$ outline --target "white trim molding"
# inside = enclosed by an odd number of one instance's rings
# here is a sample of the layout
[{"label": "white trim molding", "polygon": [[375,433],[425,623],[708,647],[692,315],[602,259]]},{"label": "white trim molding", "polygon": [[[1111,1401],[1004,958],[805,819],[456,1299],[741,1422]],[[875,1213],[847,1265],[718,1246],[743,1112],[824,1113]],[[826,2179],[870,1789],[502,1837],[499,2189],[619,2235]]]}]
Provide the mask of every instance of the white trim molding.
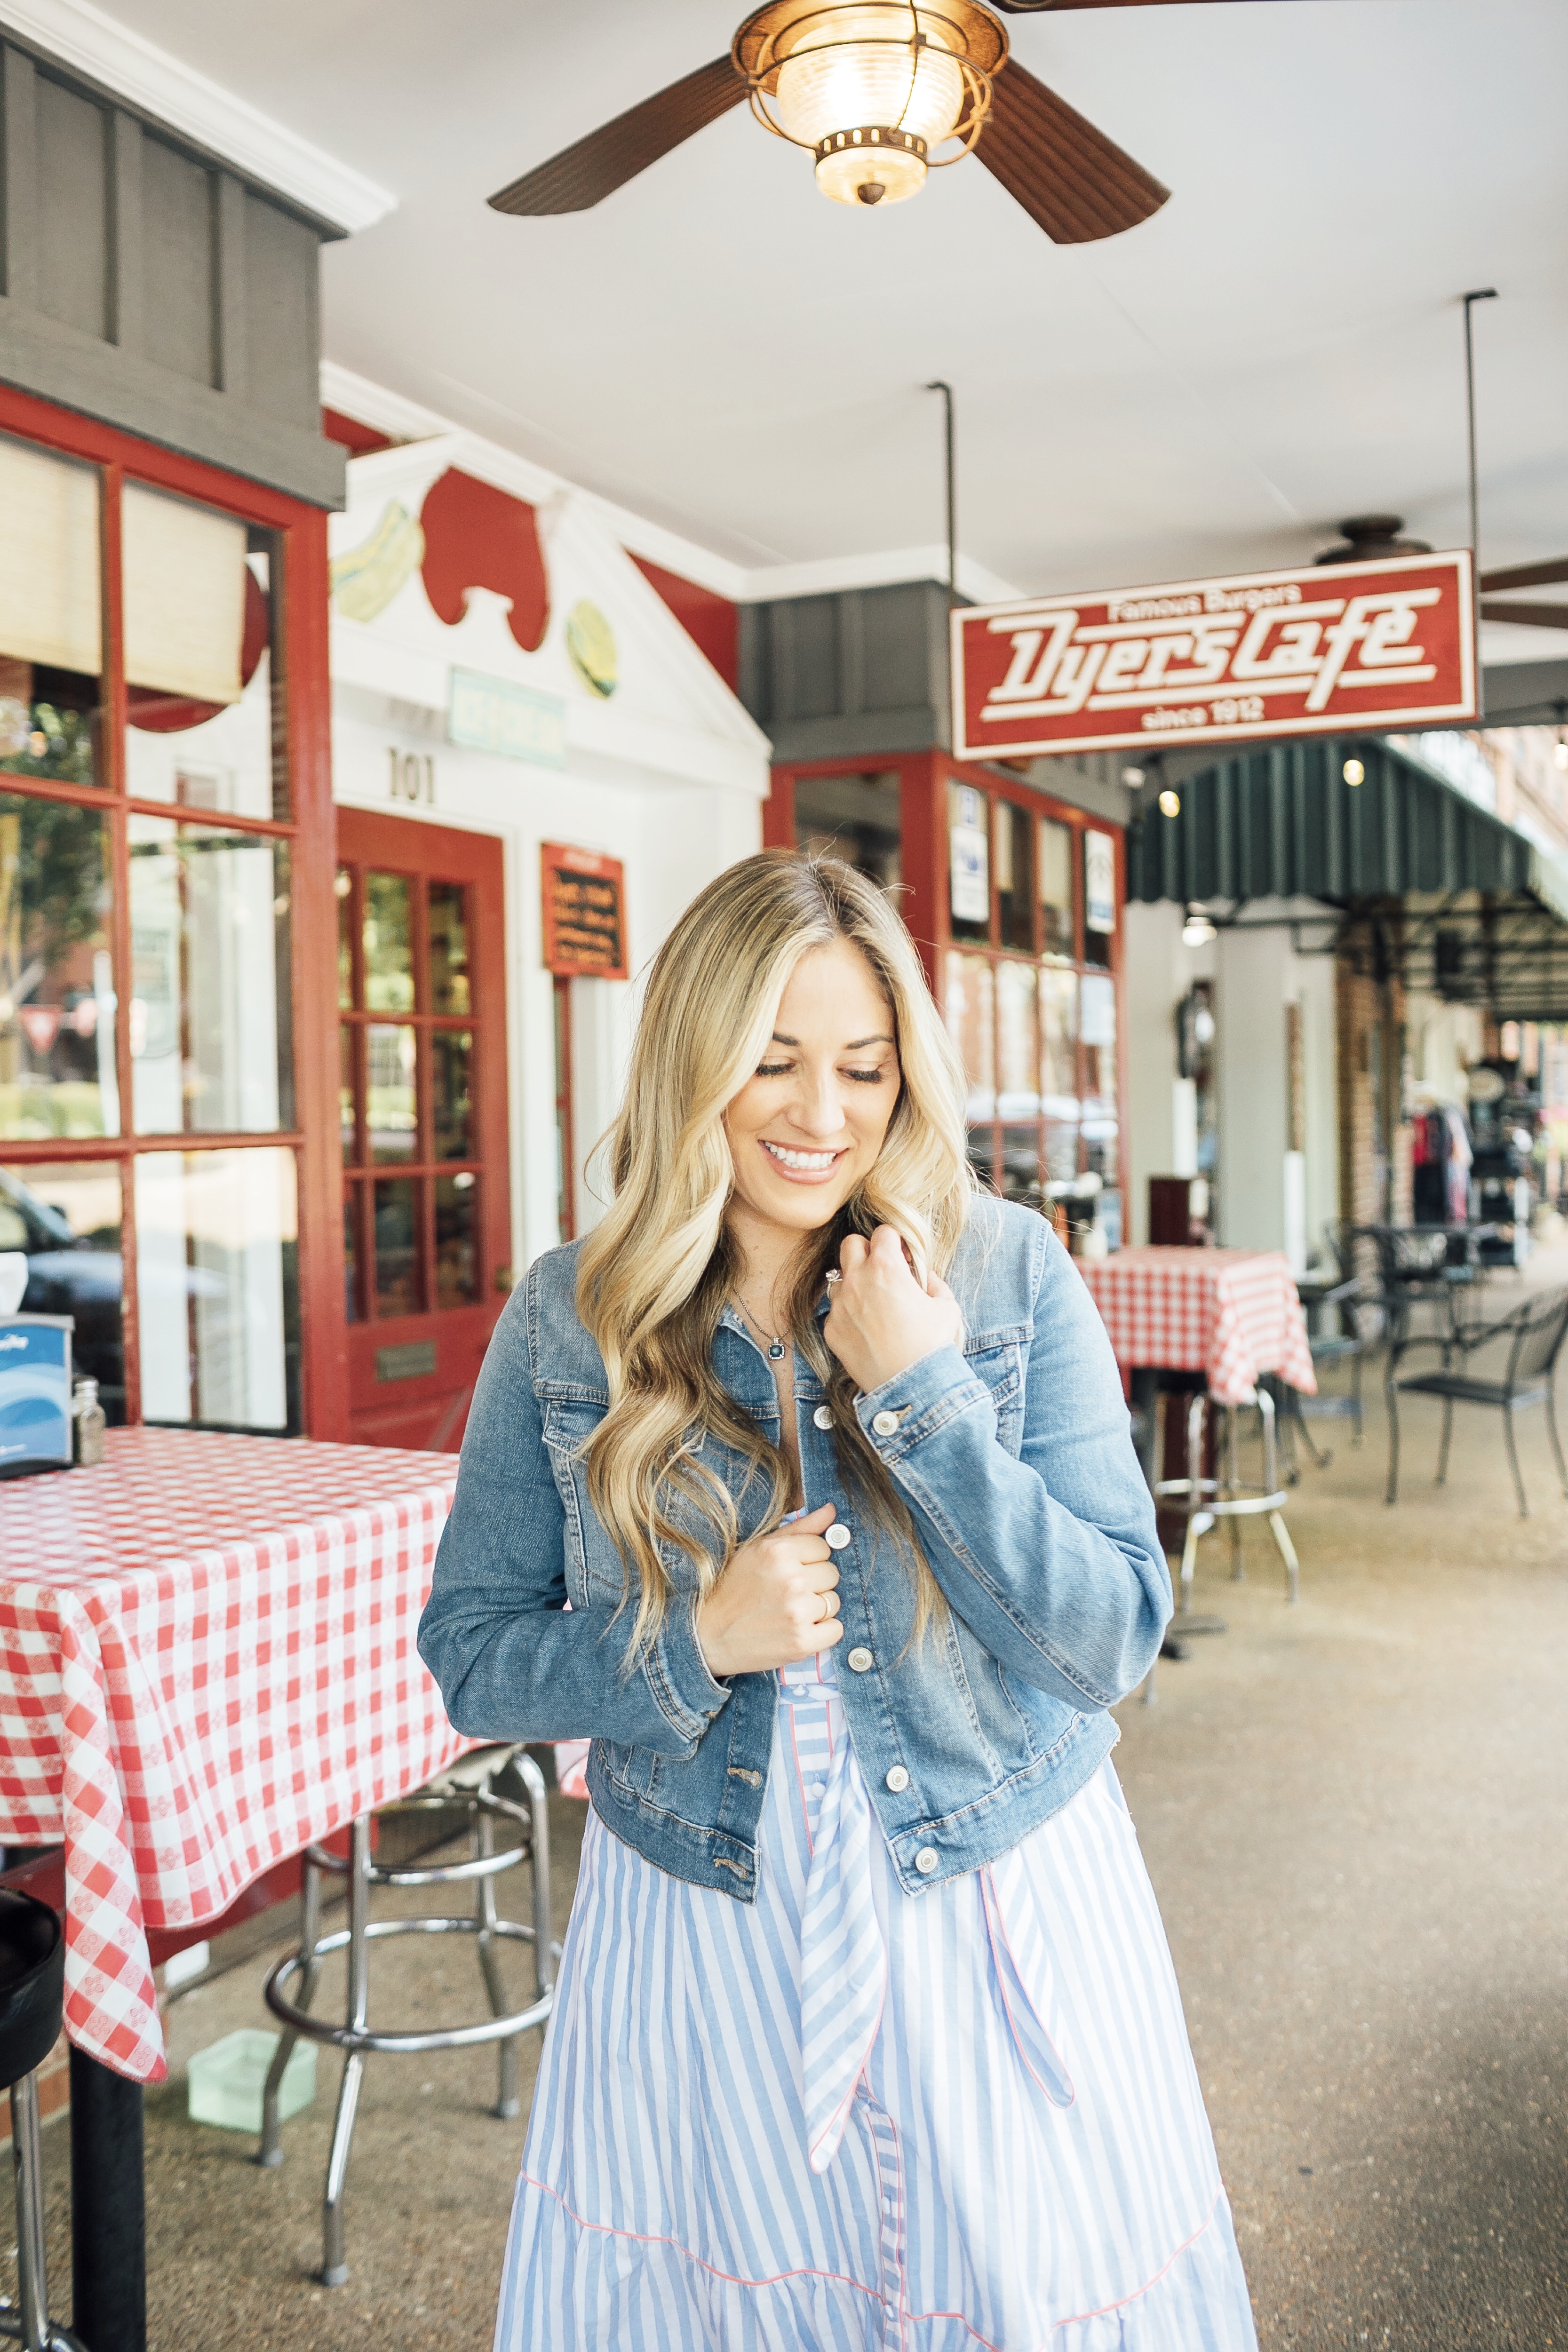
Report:
[{"label": "white trim molding", "polygon": [[348,234],[369,228],[396,207],[396,196],[90,5],[90,0],[0,0],[0,22],[57,59],[329,224]]}]

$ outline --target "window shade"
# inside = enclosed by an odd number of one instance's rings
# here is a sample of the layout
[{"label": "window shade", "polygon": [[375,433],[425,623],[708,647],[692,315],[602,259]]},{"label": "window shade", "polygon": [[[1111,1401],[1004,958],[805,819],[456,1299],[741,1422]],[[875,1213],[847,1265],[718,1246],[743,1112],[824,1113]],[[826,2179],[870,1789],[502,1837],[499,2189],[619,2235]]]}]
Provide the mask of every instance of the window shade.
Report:
[{"label": "window shade", "polygon": [[10,439],[0,438],[0,655],[98,677],[100,666],[100,591],[98,477],[95,471]]},{"label": "window shade", "polygon": [[127,483],[122,505],[122,570],[126,678],[129,683],[216,705],[240,699],[247,537],[244,523],[212,510]]}]

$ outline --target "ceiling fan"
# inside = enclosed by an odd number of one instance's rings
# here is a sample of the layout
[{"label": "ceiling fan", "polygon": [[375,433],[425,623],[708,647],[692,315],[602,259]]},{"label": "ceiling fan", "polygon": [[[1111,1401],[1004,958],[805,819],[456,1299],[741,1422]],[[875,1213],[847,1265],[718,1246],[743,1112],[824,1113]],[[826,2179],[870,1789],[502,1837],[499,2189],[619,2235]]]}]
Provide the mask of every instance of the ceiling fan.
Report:
[{"label": "ceiling fan", "polygon": [[1545,601],[1519,604],[1508,602],[1496,592],[1568,583],[1568,557],[1481,573],[1479,584],[1482,593],[1480,610],[1483,619],[1568,631],[1568,602]]},{"label": "ceiling fan", "polygon": [[818,186],[832,199],[869,207],[918,194],[931,169],[973,153],[1054,242],[1072,245],[1120,234],[1152,215],[1169,197],[1161,183],[1009,55],[1008,33],[997,16],[1091,7],[1183,4],[1180,0],[770,0],[739,26],[728,55],[707,64],[589,134],[488,199],[493,209],[514,215],[543,215],[587,210],[743,100],[772,132],[813,153]]}]

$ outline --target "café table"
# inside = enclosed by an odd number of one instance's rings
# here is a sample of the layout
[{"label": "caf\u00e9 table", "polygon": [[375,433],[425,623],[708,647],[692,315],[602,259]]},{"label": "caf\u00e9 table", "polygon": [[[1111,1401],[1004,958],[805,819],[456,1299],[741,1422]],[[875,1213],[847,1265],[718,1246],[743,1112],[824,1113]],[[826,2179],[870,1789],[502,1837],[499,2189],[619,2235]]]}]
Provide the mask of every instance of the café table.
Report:
[{"label": "caf\u00e9 table", "polygon": [[74,2327],[89,2352],[142,2352],[146,2342],[141,2095],[167,2074],[153,1965],[286,1885],[302,1848],[417,1787],[472,1743],[454,1733],[415,1645],[458,1468],[447,1454],[140,1427],[108,1432],[103,1464],[0,1483],[0,1841],[53,1848],[66,1927],[66,2030],[71,2051]]}]

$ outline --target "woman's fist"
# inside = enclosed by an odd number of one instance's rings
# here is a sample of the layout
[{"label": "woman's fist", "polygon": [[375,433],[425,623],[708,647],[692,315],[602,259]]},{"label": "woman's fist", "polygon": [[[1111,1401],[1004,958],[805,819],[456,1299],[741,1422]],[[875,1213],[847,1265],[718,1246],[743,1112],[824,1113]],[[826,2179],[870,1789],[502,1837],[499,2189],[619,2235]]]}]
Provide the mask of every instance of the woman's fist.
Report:
[{"label": "woman's fist", "polygon": [[889,1226],[879,1226],[868,1241],[858,1235],[847,1236],[841,1244],[841,1277],[832,1285],[832,1306],[824,1328],[824,1340],[863,1393],[877,1389],[942,1346],[963,1343],[963,1316],[948,1285],[932,1274],[922,1287],[911,1271],[898,1234]]},{"label": "woman's fist", "polygon": [[710,1674],[718,1677],[776,1668],[815,1654],[840,1641],[843,1630],[837,1614],[837,1567],[824,1536],[837,1516],[835,1505],[826,1505],[768,1535],[752,1539],[736,1549],[696,1613],[696,1634]]}]

